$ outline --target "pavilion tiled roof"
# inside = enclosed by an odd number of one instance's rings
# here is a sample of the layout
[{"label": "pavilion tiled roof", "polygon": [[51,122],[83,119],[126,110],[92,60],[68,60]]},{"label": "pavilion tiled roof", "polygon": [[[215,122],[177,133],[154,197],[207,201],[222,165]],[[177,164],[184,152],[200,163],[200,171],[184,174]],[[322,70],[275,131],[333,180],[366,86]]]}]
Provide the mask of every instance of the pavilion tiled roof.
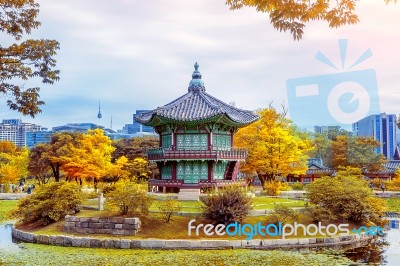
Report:
[{"label": "pavilion tiled roof", "polygon": [[331,175],[336,173],[337,172],[333,169],[327,168],[323,169],[309,169],[306,171],[306,175],[318,174],[325,175]]},{"label": "pavilion tiled roof", "polygon": [[216,98],[206,93],[203,81],[201,80],[201,76],[196,62],[194,71],[187,93],[175,100],[165,105],[154,110],[143,113],[135,116],[135,120],[145,125],[154,125],[156,116],[164,120],[182,122],[188,122],[201,121],[225,116],[234,123],[238,125],[244,125],[249,124],[257,120],[259,116],[253,112],[237,108],[231,105],[227,104]]},{"label": "pavilion tiled roof", "polygon": [[395,169],[400,168],[400,160],[391,160],[384,163],[382,169],[378,171],[374,172],[370,172],[366,171],[367,173],[376,174],[392,174],[397,170]]}]

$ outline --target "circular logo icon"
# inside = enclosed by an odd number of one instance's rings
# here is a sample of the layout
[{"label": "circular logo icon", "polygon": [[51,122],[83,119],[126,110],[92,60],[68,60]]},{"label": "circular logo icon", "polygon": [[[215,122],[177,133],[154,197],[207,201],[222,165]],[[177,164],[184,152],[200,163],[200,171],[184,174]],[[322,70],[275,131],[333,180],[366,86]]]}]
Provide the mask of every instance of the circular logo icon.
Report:
[{"label": "circular logo icon", "polygon": [[329,94],[327,103],[329,112],[331,115],[337,122],[345,124],[350,124],[355,122],[367,116],[370,108],[370,97],[368,93],[365,88],[358,83],[349,81],[347,82],[343,82],[338,84],[333,88]]}]

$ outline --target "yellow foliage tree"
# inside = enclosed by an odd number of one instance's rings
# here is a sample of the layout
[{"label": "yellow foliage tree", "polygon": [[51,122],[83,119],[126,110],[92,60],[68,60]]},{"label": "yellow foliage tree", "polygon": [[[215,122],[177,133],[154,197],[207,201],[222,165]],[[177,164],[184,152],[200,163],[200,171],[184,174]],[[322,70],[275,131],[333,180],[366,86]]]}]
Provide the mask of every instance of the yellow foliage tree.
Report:
[{"label": "yellow foliage tree", "polygon": [[131,172],[132,175],[137,179],[145,179],[147,180],[150,176],[152,172],[150,168],[149,167],[149,162],[144,158],[138,157],[134,159],[130,166]]},{"label": "yellow foliage tree", "polygon": [[21,178],[25,178],[28,174],[28,169],[27,169],[29,157],[29,151],[25,148],[20,148],[16,147],[13,143],[6,141],[0,141],[0,183],[6,184],[7,183],[17,183]]},{"label": "yellow foliage tree", "polygon": [[124,156],[121,156],[116,160],[114,164],[109,164],[105,174],[105,176],[103,176],[102,180],[107,182],[111,182],[115,183],[121,179],[130,179],[130,181],[135,181],[130,177],[132,177],[128,169],[130,164],[128,158]]},{"label": "yellow foliage tree", "polygon": [[308,135],[301,132],[291,125],[291,121],[285,118],[285,114],[279,113],[273,108],[269,107],[258,112],[261,118],[256,122],[246,127],[240,129],[235,135],[235,145],[248,149],[248,156],[245,163],[241,165],[241,171],[248,174],[257,174],[263,186],[266,180],[274,180],[278,177],[284,177],[290,174],[297,175],[305,173],[307,169],[307,152],[312,149],[312,143],[308,137]]},{"label": "yellow foliage tree", "polygon": [[83,134],[78,138],[77,145],[71,143],[68,149],[70,152],[64,156],[60,156],[59,159],[62,164],[61,168],[66,173],[68,178],[79,180],[82,185],[82,180],[93,181],[95,188],[100,177],[104,176],[111,163],[111,155],[115,148],[111,145],[111,141],[109,137],[105,136],[103,130],[99,129],[95,129],[93,130],[89,130],[87,134]]},{"label": "yellow foliage tree", "polygon": [[387,181],[386,184],[386,186],[387,190],[396,191],[400,191],[400,168],[397,168],[395,171],[393,179],[391,181]]}]

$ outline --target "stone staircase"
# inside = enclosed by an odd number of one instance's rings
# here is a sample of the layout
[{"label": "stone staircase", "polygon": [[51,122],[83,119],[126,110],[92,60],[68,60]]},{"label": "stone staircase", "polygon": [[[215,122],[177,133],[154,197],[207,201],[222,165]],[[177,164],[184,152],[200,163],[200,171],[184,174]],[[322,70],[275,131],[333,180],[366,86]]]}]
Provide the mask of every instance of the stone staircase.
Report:
[{"label": "stone staircase", "polygon": [[198,201],[199,199],[200,193],[200,189],[193,189],[185,188],[181,188],[179,193],[178,194],[178,200],[187,201]]}]

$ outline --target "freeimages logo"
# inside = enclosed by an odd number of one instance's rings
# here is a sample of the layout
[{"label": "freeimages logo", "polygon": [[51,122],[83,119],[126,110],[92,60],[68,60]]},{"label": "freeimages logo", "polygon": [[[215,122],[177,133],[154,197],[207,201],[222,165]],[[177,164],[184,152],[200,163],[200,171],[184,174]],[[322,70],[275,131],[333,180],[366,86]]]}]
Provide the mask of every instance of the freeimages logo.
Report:
[{"label": "freeimages logo", "polygon": [[[370,69],[355,71],[344,71],[346,63],[347,40],[339,40],[339,47],[343,72],[338,73],[288,79],[286,83],[289,107],[291,119],[300,125],[309,125],[326,124],[346,126],[369,115],[380,113],[378,90],[375,70]],[[368,49],[359,56],[360,57],[347,68],[351,69],[372,56],[372,50]],[[323,53],[318,52],[315,58],[321,62],[335,69],[339,69]]]}]

